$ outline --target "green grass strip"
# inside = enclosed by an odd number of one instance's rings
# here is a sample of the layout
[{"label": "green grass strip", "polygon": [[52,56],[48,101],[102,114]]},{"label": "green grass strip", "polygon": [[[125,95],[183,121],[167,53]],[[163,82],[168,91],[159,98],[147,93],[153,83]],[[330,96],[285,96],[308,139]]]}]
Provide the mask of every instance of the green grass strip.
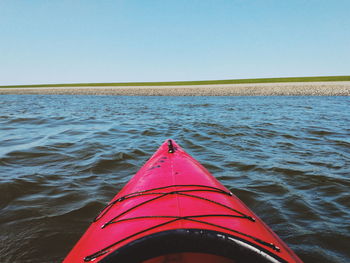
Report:
[{"label": "green grass strip", "polygon": [[298,77],[276,78],[267,78],[245,79],[239,79],[217,80],[191,81],[181,81],[159,82],[137,82],[115,83],[81,83],[59,84],[44,84],[22,85],[10,85],[0,86],[2,88],[13,88],[50,87],[79,87],[98,86],[102,87],[109,86],[149,86],[188,85],[204,85],[227,84],[238,84],[261,83],[275,83],[298,82],[316,82],[339,81],[350,81],[350,76],[321,76],[319,77]]}]

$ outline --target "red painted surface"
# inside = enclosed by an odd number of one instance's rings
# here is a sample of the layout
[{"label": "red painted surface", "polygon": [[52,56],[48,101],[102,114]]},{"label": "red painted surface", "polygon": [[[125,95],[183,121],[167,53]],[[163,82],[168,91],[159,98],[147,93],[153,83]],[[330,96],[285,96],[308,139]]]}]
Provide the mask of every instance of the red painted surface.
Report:
[{"label": "red painted surface", "polygon": [[[204,185],[218,188],[228,192],[226,188],[219,182],[200,164],[174,142],[173,143],[176,149],[174,153],[169,153],[167,143],[163,144],[151,158],[116,196],[111,201],[115,201],[128,194],[171,185]],[[124,200],[115,204],[95,222],[91,225],[66,258],[63,263],[83,263],[85,257],[140,231],[171,220],[167,218],[150,218],[133,220],[111,224],[101,229],[104,224],[125,211],[147,200],[157,197],[159,192],[170,192],[176,190],[190,189],[189,187],[174,187],[165,189],[152,191],[150,195],[142,195]],[[268,247],[264,248],[289,262],[301,262],[299,258],[293,253],[281,239],[235,196],[230,196],[214,192],[190,192],[190,194],[209,199],[233,208],[256,219],[255,223],[247,219],[216,217],[201,218],[201,220],[229,228],[274,244],[280,248],[279,252]],[[224,207],[196,198],[175,194],[170,194],[136,208],[120,216],[117,220],[143,216],[182,216],[208,214],[225,214],[240,215]],[[97,262],[112,252],[132,241],[153,233],[180,228],[206,229],[225,232],[246,240],[259,246],[263,246],[247,236],[205,224],[183,220],[174,222],[137,235],[111,247],[109,252],[97,258],[94,262]],[[190,187],[191,189],[204,189],[200,187]]]}]

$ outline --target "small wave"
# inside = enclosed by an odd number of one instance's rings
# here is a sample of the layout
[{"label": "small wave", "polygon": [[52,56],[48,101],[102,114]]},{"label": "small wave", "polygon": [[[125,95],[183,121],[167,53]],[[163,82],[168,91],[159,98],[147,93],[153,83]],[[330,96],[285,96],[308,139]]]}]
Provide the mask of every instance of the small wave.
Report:
[{"label": "small wave", "polygon": [[261,168],[259,166],[255,164],[251,164],[239,162],[228,162],[230,163],[226,163],[225,166],[227,168],[234,168],[236,170],[246,172],[250,171],[254,171]]},{"label": "small wave", "polygon": [[214,105],[209,103],[205,103],[197,104],[188,103],[186,104],[182,104],[178,105],[179,107],[190,108],[188,109],[199,108],[205,108],[213,106]]},{"label": "small wave", "polygon": [[327,130],[318,128],[308,128],[310,129],[306,129],[306,133],[307,132],[312,135],[323,136],[335,135],[338,133],[335,133],[332,131]]},{"label": "small wave", "polygon": [[8,122],[7,124],[18,124],[22,125],[26,124],[33,125],[41,125],[49,122],[47,121],[49,120],[42,118],[11,118]]}]

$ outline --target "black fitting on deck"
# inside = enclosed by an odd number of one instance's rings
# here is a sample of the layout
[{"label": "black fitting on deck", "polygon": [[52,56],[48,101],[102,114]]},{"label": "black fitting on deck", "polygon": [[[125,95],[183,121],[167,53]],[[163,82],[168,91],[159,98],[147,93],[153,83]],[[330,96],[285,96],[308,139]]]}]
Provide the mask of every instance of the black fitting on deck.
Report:
[{"label": "black fitting on deck", "polygon": [[174,153],[175,152],[175,148],[174,147],[171,139],[169,139],[168,142],[168,152],[170,153]]}]

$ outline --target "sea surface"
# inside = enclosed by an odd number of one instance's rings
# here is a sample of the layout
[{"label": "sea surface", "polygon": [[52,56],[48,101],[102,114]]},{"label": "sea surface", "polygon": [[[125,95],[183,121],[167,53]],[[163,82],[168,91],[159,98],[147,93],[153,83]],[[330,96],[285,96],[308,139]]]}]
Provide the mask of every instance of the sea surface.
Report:
[{"label": "sea surface", "polygon": [[345,263],[350,262],[350,97],[155,97],[15,95],[1,95],[0,103],[0,263],[29,262],[60,262],[78,240],[98,212],[122,187],[137,171],[166,139],[172,138],[201,163],[228,188],[242,200],[277,233],[304,261],[312,263],[329,262]]}]

